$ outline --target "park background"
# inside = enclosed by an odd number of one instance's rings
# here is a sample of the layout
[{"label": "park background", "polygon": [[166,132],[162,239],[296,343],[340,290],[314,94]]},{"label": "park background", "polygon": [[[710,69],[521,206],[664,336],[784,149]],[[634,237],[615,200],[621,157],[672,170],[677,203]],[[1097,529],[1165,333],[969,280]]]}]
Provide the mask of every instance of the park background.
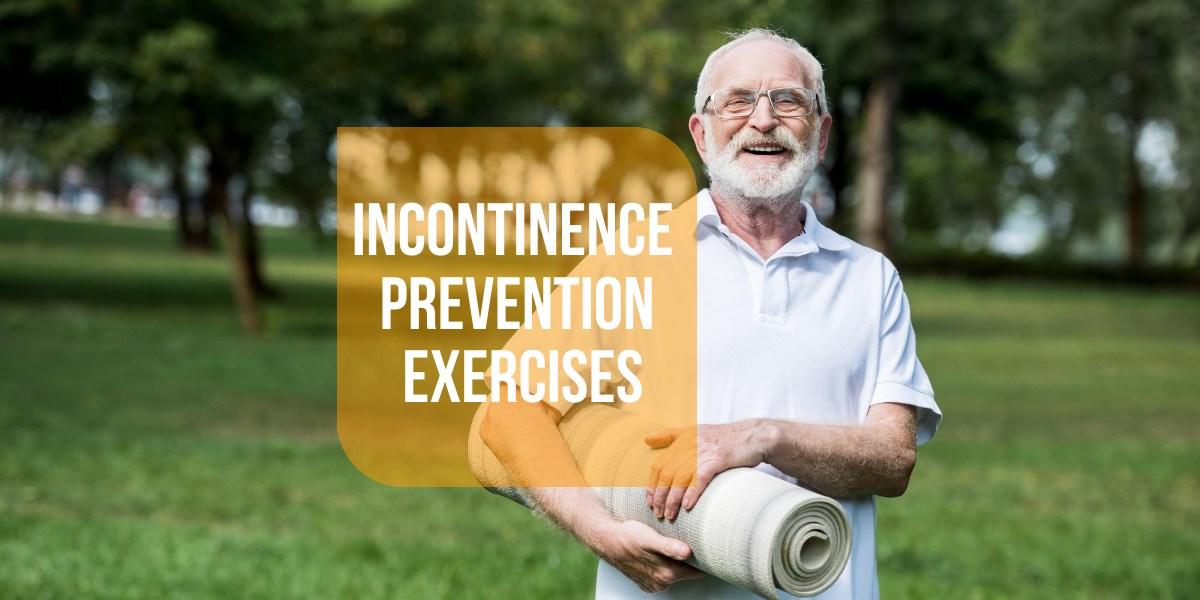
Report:
[{"label": "park background", "polygon": [[947,417],[941,432],[923,451],[907,495],[879,501],[879,568],[885,598],[1183,598],[1200,596],[1200,287],[1200,7],[1183,0],[990,0],[970,3],[869,1],[593,2],[326,0],[242,2],[4,0],[0,13],[0,596],[17,598],[142,597],[588,597],[595,561],[573,541],[506,501],[472,489],[389,489],[362,477],[342,455],[336,438],[332,140],[341,125],[630,125],[659,130],[692,154],[685,127],[702,61],[730,29],[768,25],[805,43],[824,64],[834,127],[833,147],[810,191],[828,223],[894,258],[905,278],[922,357]]}]

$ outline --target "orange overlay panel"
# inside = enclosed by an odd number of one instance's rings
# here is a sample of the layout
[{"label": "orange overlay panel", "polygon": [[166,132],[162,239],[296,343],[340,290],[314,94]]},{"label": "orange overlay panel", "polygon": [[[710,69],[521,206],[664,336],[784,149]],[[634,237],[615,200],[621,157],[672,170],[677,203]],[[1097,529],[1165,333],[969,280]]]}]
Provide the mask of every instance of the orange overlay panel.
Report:
[{"label": "orange overlay panel", "polygon": [[[473,449],[504,466],[523,459],[520,485],[646,485],[645,469],[603,469],[595,465],[620,464],[631,448],[641,452],[640,431],[695,425],[696,301],[694,174],[685,156],[668,138],[642,128],[370,128],[339,128],[337,139],[337,381],[338,431],[345,454],[368,477],[391,486],[476,486],[480,457],[469,458],[469,441],[492,410],[511,417],[487,421],[489,445],[475,439]],[[620,409],[621,427],[568,427],[572,414],[591,403]],[[552,452],[587,452],[589,468],[553,468]],[[497,447],[534,451],[490,454]],[[530,417],[554,427],[529,426]]]}]

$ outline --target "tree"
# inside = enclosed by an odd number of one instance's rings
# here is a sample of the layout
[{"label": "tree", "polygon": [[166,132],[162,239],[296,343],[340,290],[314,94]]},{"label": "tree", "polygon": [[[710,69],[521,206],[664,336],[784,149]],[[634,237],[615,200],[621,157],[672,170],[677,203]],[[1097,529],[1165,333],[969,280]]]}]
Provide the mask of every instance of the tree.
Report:
[{"label": "tree", "polygon": [[[29,97],[10,104],[35,105],[57,81],[70,80],[66,90],[82,88],[91,94],[72,93],[62,112],[82,115],[71,129],[98,144],[98,153],[116,149],[160,160],[166,156],[178,178],[179,163],[193,145],[204,146],[209,156],[199,241],[206,243],[209,214],[220,218],[231,266],[231,283],[243,327],[250,332],[262,331],[258,298],[269,289],[263,277],[255,227],[249,216],[249,194],[232,194],[235,181],[245,190],[255,188],[251,176],[263,157],[272,128],[282,119],[280,100],[300,93],[292,78],[316,48],[307,45],[313,22],[328,3],[276,1],[250,9],[237,2],[138,1],[81,3],[50,0],[28,0],[4,5],[4,28],[17,32],[8,44],[16,50],[17,67],[5,62]],[[189,239],[194,231],[185,208],[180,212],[181,239]],[[35,115],[60,124],[72,123],[51,111],[37,107]],[[90,132],[100,125],[113,133],[104,137]]]},{"label": "tree", "polygon": [[[930,128],[906,127],[905,123],[938,122],[940,131],[953,131],[992,151],[1013,139],[1011,81],[996,50],[1008,35],[1010,16],[1006,0],[968,3],[929,3],[900,6],[889,0],[859,0],[851,2],[815,0],[802,11],[790,6],[766,17],[788,33],[808,44],[824,65],[829,108],[835,122],[827,169],[837,208],[837,227],[848,227],[849,208],[854,208],[854,227],[860,242],[890,253],[895,235],[892,216],[897,189],[924,194],[927,186],[913,186],[912,171],[904,164],[908,156],[923,156],[929,149],[928,139],[915,138],[910,134]],[[995,198],[989,193],[980,200],[990,202]]]},{"label": "tree", "polygon": [[[1022,154],[1028,172],[1027,189],[1042,202],[1046,213],[1060,217],[1051,221],[1052,248],[1060,249],[1079,237],[1097,235],[1111,214],[1123,214],[1124,261],[1135,267],[1144,264],[1152,230],[1169,228],[1154,217],[1166,214],[1164,200],[1187,181],[1178,177],[1148,177],[1155,166],[1142,155],[1150,131],[1161,139],[1171,135],[1190,143],[1180,133],[1188,129],[1186,114],[1189,67],[1200,47],[1194,25],[1200,14],[1196,5],[1178,0],[1153,0],[1129,4],[1112,0],[1045,3],[1039,0],[1021,1],[1022,18],[1010,59],[1038,101],[1025,106],[1029,122]],[[1176,160],[1188,150],[1158,148],[1161,160]]]},{"label": "tree", "polygon": [[0,80],[5,82],[5,93],[0,96],[0,142],[10,147],[21,147],[30,155],[39,157],[50,170],[48,178],[52,186],[57,186],[57,173],[68,161],[88,161],[107,146],[112,133],[108,124],[96,121],[90,111],[93,104],[88,70],[74,60],[76,41],[86,29],[82,18],[89,12],[87,8],[65,0],[20,0],[0,4]]}]

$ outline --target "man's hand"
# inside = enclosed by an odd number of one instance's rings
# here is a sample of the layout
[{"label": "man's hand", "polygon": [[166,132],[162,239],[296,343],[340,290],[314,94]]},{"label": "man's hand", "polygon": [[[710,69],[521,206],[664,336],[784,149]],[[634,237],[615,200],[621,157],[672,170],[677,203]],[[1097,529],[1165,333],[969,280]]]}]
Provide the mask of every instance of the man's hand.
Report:
[{"label": "man's hand", "polygon": [[[482,439],[503,463],[516,483],[525,490],[535,506],[559,526],[572,534],[601,558],[618,569],[643,589],[650,592],[660,591],[681,580],[703,577],[701,572],[683,562],[691,556],[691,550],[684,542],[666,537],[641,522],[617,520],[604,506],[594,491],[587,486],[557,427],[559,413],[542,405],[522,403],[488,405],[480,432]],[[562,482],[574,482],[574,486],[564,487]]]},{"label": "man's hand", "polygon": [[643,523],[635,521],[614,521],[601,531],[592,545],[593,551],[611,565],[618,569],[647,593],[663,591],[678,581],[702,578],[704,573],[683,562],[690,557],[691,551],[686,543],[662,535]]},{"label": "man's hand", "polygon": [[753,467],[764,462],[768,445],[763,434],[766,430],[757,426],[758,420],[748,420],[730,424],[667,429],[646,436],[644,442],[654,449],[666,448],[652,466],[646,495],[647,503],[652,509],[656,518],[675,519],[681,506],[690,511],[713,478],[721,472],[738,467]]}]

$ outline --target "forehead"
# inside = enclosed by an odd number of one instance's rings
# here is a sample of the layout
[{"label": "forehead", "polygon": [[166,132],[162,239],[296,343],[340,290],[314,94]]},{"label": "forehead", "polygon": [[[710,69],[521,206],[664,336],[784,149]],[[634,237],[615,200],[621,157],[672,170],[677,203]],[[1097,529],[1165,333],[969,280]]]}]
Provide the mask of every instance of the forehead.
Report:
[{"label": "forehead", "polygon": [[772,85],[792,85],[811,86],[813,82],[805,64],[793,50],[777,42],[766,40],[758,40],[737,45],[714,63],[711,84],[713,90],[735,86],[757,87],[761,84]]}]

